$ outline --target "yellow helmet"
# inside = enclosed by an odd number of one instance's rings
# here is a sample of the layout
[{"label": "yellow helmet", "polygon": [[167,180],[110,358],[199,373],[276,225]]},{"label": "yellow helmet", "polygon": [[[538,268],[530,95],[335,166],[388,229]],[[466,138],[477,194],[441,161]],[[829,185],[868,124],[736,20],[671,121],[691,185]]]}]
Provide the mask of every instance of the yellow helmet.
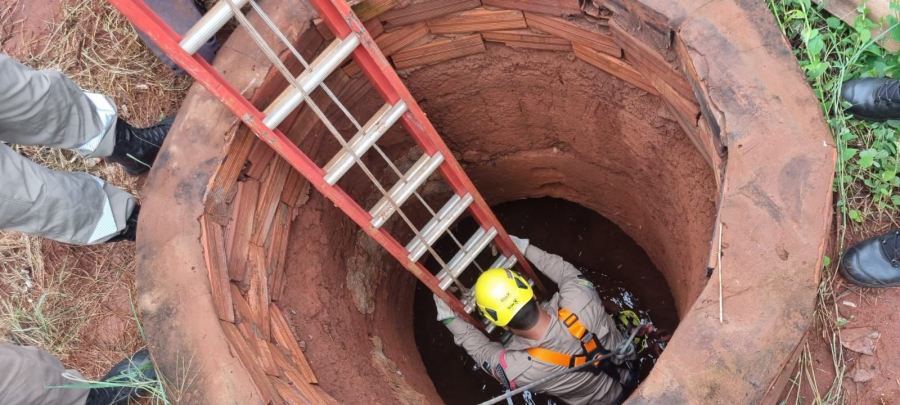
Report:
[{"label": "yellow helmet", "polygon": [[475,285],[475,300],[480,311],[487,319],[499,326],[506,326],[518,312],[534,295],[532,288],[522,276],[515,272],[499,268],[494,268],[486,271],[480,275]]}]

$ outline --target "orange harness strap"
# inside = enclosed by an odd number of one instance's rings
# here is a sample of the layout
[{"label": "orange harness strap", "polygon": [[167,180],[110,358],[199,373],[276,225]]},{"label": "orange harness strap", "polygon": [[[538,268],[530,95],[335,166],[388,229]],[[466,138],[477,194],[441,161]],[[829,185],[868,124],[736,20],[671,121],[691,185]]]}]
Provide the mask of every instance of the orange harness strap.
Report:
[{"label": "orange harness strap", "polygon": [[[562,308],[558,310],[559,318],[575,338],[582,342],[583,348],[586,352],[593,352],[597,347],[597,342],[580,321],[577,316],[569,310]],[[582,364],[587,361],[586,353],[581,355],[569,355],[538,347],[534,347],[526,350],[531,356],[542,361],[564,367],[574,367]],[[584,340],[586,335],[590,335],[591,339],[586,342]]]},{"label": "orange harness strap", "polygon": [[573,356],[538,347],[533,347],[526,350],[528,354],[537,359],[548,363],[568,368],[573,360]]}]

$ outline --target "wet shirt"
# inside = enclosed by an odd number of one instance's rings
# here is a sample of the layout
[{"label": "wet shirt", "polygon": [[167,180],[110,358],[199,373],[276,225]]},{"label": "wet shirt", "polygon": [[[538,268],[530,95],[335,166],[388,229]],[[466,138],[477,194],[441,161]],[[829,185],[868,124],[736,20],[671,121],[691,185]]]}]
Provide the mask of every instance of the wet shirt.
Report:
[{"label": "wet shirt", "polygon": [[[501,343],[491,341],[480,331],[460,318],[455,319],[447,325],[454,336],[455,343],[463,347],[484,370],[496,378],[494,370],[501,365],[508,379],[518,387],[523,386],[566,368],[532,358],[525,350],[529,348],[538,347],[570,355],[579,355],[583,353],[580,343],[558,318],[558,309],[565,308],[576,314],[587,329],[595,334],[605,348],[612,349],[623,339],[614,322],[604,309],[602,303],[593,286],[577,269],[559,256],[551,254],[533,246],[528,246],[524,256],[550,279],[558,284],[559,290],[549,302],[549,307],[545,307],[551,318],[550,326],[540,340],[532,340],[514,335],[505,348]],[[571,405],[594,404],[611,404],[621,392],[621,385],[602,373],[596,375],[589,371],[578,371],[569,373],[536,387],[533,391],[554,395]]]}]

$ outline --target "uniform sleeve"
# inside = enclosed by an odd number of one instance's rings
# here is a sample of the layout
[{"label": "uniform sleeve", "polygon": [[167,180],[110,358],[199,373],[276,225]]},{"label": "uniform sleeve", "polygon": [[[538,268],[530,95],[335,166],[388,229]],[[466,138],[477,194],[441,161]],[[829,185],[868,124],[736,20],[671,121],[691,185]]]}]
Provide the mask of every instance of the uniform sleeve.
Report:
[{"label": "uniform sleeve", "polygon": [[576,280],[583,274],[561,257],[557,255],[548,253],[531,244],[526,250],[525,257],[530,261],[544,274],[554,282],[561,287],[565,284]]},{"label": "uniform sleeve", "polygon": [[475,360],[478,365],[484,369],[486,364],[489,366],[487,370],[493,370],[496,365],[499,361],[499,355],[505,349],[500,343],[491,341],[479,330],[467,322],[457,317],[447,325],[448,328],[454,336],[454,340],[457,345],[463,347],[471,357]]},{"label": "uniform sleeve", "polygon": [[486,372],[494,378],[502,382],[501,374],[509,381],[520,386],[533,382],[526,373],[532,366],[531,356],[522,350],[516,350],[508,351],[499,343],[490,340],[476,328],[460,318],[456,318],[446,326],[454,335],[455,343],[464,348],[482,370]]},{"label": "uniform sleeve", "polygon": [[[560,298],[559,306],[578,313],[583,319],[599,319],[606,315],[599,297],[596,293],[594,285],[576,268],[558,255],[548,253],[532,245],[526,249],[525,257],[534,264],[544,274],[558,285]],[[584,308],[590,307],[596,309],[589,311]],[[599,335],[601,331],[593,331]]]}]

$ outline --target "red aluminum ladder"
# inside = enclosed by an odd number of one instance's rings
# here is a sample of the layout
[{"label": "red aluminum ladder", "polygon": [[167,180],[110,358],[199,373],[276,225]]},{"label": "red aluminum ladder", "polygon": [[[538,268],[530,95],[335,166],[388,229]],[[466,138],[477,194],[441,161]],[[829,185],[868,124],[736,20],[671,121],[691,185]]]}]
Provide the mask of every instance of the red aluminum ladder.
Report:
[{"label": "red aluminum ladder", "polygon": [[[336,39],[310,64],[300,60],[308,68],[296,78],[284,69],[276,56],[272,62],[288,75],[288,88],[263,112],[254,106],[197,53],[198,48],[234,17],[254,35],[254,30],[239,9],[250,3],[258,14],[263,12],[253,0],[221,0],[184,36],[179,35],[140,0],[108,0],[171,58],[229,109],[263,141],[271,147],[433,292],[447,303],[465,320],[488,333],[494,325],[471,316],[475,306],[471,294],[455,280],[492,241],[501,253],[491,267],[511,268],[515,264],[545,298],[549,297],[545,288],[453,156],[415,100],[345,0],[309,0]],[[334,132],[343,149],[324,167],[319,167],[277,128],[280,122],[304,102],[318,112],[308,95],[350,56],[386,103],[349,141]],[[398,120],[424,154],[389,191],[383,189],[365,167],[360,158]],[[417,230],[399,208],[434,171],[438,171],[455,194],[438,212],[431,211],[433,218],[425,227]],[[356,163],[370,176],[384,196],[369,212],[348,196],[336,183]],[[441,260],[431,246],[468,209],[480,227],[450,262]],[[403,246],[381,226],[396,212],[412,227],[416,237],[408,244]],[[435,278],[419,261],[426,251],[431,251],[443,268]],[[447,290],[454,282],[460,287],[460,298]],[[335,132],[321,113],[320,118]],[[265,51],[266,45],[256,41]]]}]

